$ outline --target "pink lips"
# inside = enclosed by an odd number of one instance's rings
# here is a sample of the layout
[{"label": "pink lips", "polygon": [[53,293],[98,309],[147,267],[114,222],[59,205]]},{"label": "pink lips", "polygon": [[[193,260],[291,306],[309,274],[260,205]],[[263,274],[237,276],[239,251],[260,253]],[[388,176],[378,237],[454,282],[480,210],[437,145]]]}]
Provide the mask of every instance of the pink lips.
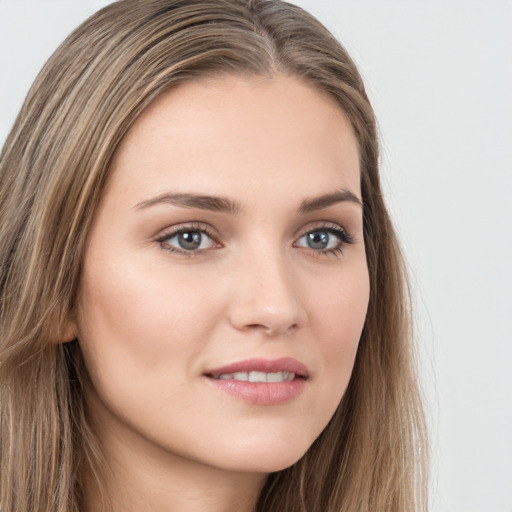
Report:
[{"label": "pink lips", "polygon": [[[207,381],[219,389],[248,403],[258,405],[278,405],[297,397],[303,390],[308,377],[308,370],[305,365],[292,358],[271,359],[252,359],[241,361],[222,367],[209,370],[204,374]],[[254,372],[295,374],[295,378],[278,382],[252,382],[234,379],[226,380],[218,379],[222,375],[234,374],[241,372]]]}]

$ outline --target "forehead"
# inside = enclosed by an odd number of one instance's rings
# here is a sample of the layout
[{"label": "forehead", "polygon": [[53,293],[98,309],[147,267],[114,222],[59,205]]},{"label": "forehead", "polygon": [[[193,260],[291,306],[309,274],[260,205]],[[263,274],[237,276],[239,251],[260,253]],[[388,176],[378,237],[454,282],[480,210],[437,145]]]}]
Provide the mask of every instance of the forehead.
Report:
[{"label": "forehead", "polygon": [[206,193],[238,194],[244,190],[256,191],[271,181],[275,187],[293,186],[306,193],[308,188],[317,187],[308,194],[323,193],[325,188],[350,188],[359,195],[359,157],[356,139],[346,115],[331,97],[294,77],[279,74],[269,77],[219,76],[183,84],[161,95],[136,121],[122,142],[116,154],[112,168],[111,184],[128,186],[135,183],[138,192],[157,193],[163,187],[200,189]]}]

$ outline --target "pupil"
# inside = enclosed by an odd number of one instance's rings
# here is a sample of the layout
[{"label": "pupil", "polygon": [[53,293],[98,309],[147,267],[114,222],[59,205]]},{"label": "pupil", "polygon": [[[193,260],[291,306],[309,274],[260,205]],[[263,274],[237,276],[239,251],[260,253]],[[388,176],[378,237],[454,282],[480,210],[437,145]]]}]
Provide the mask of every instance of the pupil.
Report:
[{"label": "pupil", "polygon": [[326,248],[329,242],[329,233],[320,231],[308,234],[308,246],[313,249],[322,249]]},{"label": "pupil", "polygon": [[186,232],[178,234],[178,238],[180,246],[184,249],[190,250],[194,250],[198,248],[201,244],[202,236],[200,232]]}]

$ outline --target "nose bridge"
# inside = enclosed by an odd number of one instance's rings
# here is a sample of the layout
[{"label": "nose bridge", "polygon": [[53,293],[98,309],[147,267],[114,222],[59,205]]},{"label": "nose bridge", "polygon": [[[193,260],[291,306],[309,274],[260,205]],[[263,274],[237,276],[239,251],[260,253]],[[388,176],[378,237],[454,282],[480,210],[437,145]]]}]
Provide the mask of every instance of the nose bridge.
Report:
[{"label": "nose bridge", "polygon": [[270,247],[266,246],[241,257],[238,266],[237,279],[234,285],[236,290],[234,294],[230,310],[231,322],[237,329],[248,330],[261,330],[271,335],[284,334],[300,326],[304,323],[306,316],[297,285],[291,266],[280,248],[276,246]]}]

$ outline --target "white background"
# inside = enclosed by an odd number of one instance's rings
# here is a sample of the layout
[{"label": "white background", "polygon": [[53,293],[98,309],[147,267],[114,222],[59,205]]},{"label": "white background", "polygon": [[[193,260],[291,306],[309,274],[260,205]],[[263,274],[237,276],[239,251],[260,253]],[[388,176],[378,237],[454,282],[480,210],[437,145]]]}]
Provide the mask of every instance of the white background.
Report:
[{"label": "white background", "polygon": [[[295,0],[325,23],[347,47],[363,72],[380,124],[382,143],[382,170],[386,194],[410,263],[417,304],[418,333],[433,442],[433,512],[512,512],[512,91],[512,1],[502,0],[458,1],[396,0],[374,1]],[[32,80],[46,59],[72,28],[108,1],[86,1],[0,0],[0,143],[3,142]]]}]

